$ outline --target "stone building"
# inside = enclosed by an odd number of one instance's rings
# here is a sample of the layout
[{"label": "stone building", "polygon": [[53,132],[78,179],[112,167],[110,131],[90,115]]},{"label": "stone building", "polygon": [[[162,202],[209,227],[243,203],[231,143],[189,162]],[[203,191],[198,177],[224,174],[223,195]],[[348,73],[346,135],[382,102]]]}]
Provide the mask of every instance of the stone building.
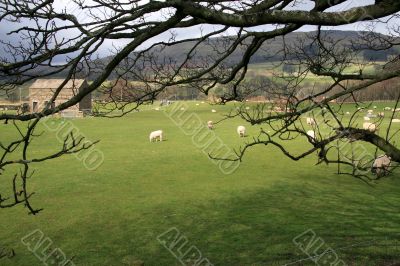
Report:
[{"label": "stone building", "polygon": [[[48,104],[52,97],[54,93],[57,89],[64,81],[63,79],[37,79],[29,88],[29,104],[31,112],[38,112]],[[67,82],[55,100],[52,104],[52,106],[56,106],[67,101],[87,86],[89,84],[83,79],[72,79]],[[82,99],[79,103],[66,109],[61,112],[61,115],[81,116],[84,113],[90,113],[92,108],[91,94],[89,94]]]}]

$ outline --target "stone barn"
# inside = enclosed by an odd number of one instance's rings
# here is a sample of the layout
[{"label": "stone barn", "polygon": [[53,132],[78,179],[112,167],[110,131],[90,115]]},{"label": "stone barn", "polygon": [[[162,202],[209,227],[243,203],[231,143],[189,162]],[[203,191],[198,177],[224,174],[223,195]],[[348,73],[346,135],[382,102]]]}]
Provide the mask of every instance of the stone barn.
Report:
[{"label": "stone barn", "polygon": [[[48,104],[57,88],[65,81],[62,79],[37,79],[29,88],[29,99],[30,111],[35,112],[40,111],[47,104]],[[69,100],[80,91],[85,88],[89,84],[83,79],[72,79],[67,82],[55,100],[52,104],[52,106],[56,106]],[[90,113],[92,108],[92,104],[91,95],[89,94],[82,99],[79,103],[64,110],[61,113],[62,116],[81,116],[85,113]]]}]

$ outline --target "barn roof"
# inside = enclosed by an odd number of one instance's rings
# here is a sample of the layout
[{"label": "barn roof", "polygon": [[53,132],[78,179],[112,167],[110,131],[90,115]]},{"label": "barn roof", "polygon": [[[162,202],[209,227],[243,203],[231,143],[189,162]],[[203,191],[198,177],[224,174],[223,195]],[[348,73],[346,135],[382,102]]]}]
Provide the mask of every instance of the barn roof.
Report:
[{"label": "barn roof", "polygon": [[[38,79],[28,88],[33,89],[56,89],[66,80],[62,79]],[[76,89],[81,87],[85,81],[84,79],[72,79],[67,82],[63,88],[66,89]]]}]

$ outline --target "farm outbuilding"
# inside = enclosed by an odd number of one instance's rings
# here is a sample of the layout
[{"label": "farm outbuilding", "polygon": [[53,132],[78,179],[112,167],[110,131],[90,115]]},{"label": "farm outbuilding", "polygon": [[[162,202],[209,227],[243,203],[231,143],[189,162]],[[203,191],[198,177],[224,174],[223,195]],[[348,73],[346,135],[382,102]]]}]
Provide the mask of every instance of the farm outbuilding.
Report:
[{"label": "farm outbuilding", "polygon": [[130,102],[135,102],[139,98],[151,94],[150,92],[155,89],[153,86],[144,82],[130,80],[132,81],[125,80],[119,79],[121,80],[109,80],[104,82],[96,91],[97,95],[94,97],[98,100],[105,102],[112,102],[116,103],[125,102],[125,103]]},{"label": "farm outbuilding", "polygon": [[[51,101],[51,99],[54,93],[60,86],[64,81],[63,79],[37,79],[29,88],[29,104],[31,112],[36,112],[38,111]],[[60,92],[56,99],[52,102],[52,106],[56,106],[69,100],[75,95],[82,90],[88,85],[87,81],[83,79],[73,79],[68,81]],[[92,108],[92,104],[91,95],[89,94],[82,99],[79,103],[64,110],[61,113],[62,116],[81,116],[85,113],[90,113]]]}]

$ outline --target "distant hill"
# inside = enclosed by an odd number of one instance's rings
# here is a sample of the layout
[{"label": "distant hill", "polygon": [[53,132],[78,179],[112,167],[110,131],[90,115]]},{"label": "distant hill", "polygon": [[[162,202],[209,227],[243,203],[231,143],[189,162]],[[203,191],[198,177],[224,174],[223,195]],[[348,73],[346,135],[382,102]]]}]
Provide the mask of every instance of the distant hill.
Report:
[{"label": "distant hill", "polygon": [[[283,37],[279,37],[266,41],[256,53],[252,57],[250,63],[262,63],[266,62],[279,61],[283,59],[283,54],[280,53],[285,44],[289,47],[293,47],[303,39],[305,45],[310,45],[312,37],[316,36],[317,32],[293,32]],[[171,58],[181,63],[185,58],[186,55],[195,44],[195,42],[187,42],[164,48],[160,51],[160,47],[156,47],[152,50],[158,55],[158,59],[161,63],[164,58]],[[202,43],[197,47],[195,56],[198,58],[204,58],[208,56],[216,56],[217,54],[216,50],[224,51],[224,45],[227,45],[233,41],[234,37],[226,37],[224,38],[213,38],[208,41],[208,43]],[[335,42],[340,41],[338,44],[351,48],[351,42],[361,42],[360,37],[362,33],[355,31],[323,31],[321,35],[325,36]],[[366,59],[376,61],[385,61],[389,55],[397,54],[397,49],[393,48],[385,51],[365,51],[364,55]],[[242,58],[244,50],[238,49],[228,58],[232,63],[237,62]],[[250,42],[248,40],[243,47],[243,48]]]},{"label": "distant hill", "polygon": [[[286,35],[285,38],[279,37],[266,41],[262,46],[252,57],[249,64],[280,61],[284,58],[280,52],[285,43],[288,47],[292,47],[301,40],[305,40],[304,43],[310,45],[310,38],[307,39],[307,36],[315,36],[316,32],[295,32]],[[176,63],[182,63],[187,53],[193,46],[196,42],[186,42],[162,49],[158,45],[151,50],[157,55],[157,61],[162,63],[166,59],[171,59]],[[195,57],[199,59],[209,57],[215,57],[218,50],[224,50],[223,47],[231,42],[235,38],[231,37],[227,37],[223,38],[213,38],[208,41],[208,43],[202,43],[197,47]],[[323,31],[322,35],[329,37],[331,40],[336,41],[340,40],[339,44],[345,46],[351,47],[351,41],[355,42],[360,40],[360,32],[352,31]],[[373,61],[385,61],[389,55],[397,55],[399,50],[398,47],[383,51],[365,51],[364,54],[365,59]],[[239,61],[242,57],[244,50],[242,49],[237,49],[225,62],[229,65]],[[107,63],[107,61],[111,60],[111,57],[106,57],[99,60],[103,63]],[[66,72],[65,71],[53,76],[60,78],[64,77]],[[90,73],[89,79],[94,79],[99,73]],[[116,76],[112,74],[110,78],[114,78]],[[291,59],[290,57],[286,59]]]}]

